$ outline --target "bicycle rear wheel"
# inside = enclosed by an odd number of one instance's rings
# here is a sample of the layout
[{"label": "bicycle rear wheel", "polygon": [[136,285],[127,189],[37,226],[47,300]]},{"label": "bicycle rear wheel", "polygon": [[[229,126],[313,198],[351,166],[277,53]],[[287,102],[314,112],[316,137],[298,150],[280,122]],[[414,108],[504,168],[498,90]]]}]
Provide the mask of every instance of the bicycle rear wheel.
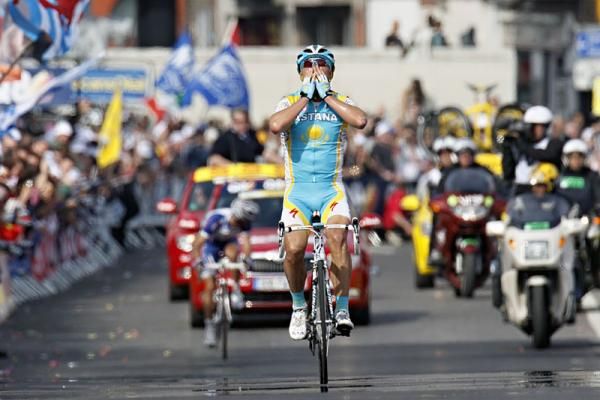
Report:
[{"label": "bicycle rear wheel", "polygon": [[317,265],[318,299],[319,317],[320,321],[318,325],[318,338],[317,338],[319,358],[320,376],[320,384],[321,392],[327,392],[328,374],[328,364],[327,360],[329,336],[328,325],[327,321],[330,319],[327,293],[326,270],[323,261],[319,261]]},{"label": "bicycle rear wheel", "polygon": [[229,323],[228,316],[229,298],[229,294],[227,288],[225,288],[222,295],[222,300],[220,305],[221,309],[221,316],[220,327],[218,327],[221,338],[222,354],[222,359],[225,360],[228,358],[228,335]]}]

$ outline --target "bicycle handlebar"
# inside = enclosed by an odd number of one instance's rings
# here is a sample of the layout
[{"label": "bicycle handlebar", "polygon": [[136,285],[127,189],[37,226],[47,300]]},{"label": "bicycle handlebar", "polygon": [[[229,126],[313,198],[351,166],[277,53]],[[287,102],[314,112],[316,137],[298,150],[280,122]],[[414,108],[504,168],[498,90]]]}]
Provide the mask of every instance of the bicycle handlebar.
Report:
[{"label": "bicycle handlebar", "polygon": [[360,253],[360,247],[359,234],[360,230],[358,218],[353,218],[351,224],[326,224],[304,225],[298,225],[286,226],[281,220],[278,225],[279,247],[279,257],[280,259],[284,257],[283,237],[285,233],[289,233],[302,230],[311,232],[315,234],[320,234],[322,229],[343,229],[347,231],[352,231],[353,233],[354,254],[358,256]]},{"label": "bicycle handlebar", "polygon": [[[294,231],[307,230],[316,233],[317,231],[313,225],[294,225],[292,226],[284,227],[284,232],[289,233]],[[352,224],[322,224],[321,226],[326,229],[345,229],[350,231],[354,231],[354,228]]]},{"label": "bicycle handlebar", "polygon": [[242,262],[232,262],[228,260],[223,259],[219,261],[212,263],[205,263],[204,266],[205,269],[212,269],[217,270],[223,268],[227,270],[236,270],[245,271],[247,268],[246,264]]}]

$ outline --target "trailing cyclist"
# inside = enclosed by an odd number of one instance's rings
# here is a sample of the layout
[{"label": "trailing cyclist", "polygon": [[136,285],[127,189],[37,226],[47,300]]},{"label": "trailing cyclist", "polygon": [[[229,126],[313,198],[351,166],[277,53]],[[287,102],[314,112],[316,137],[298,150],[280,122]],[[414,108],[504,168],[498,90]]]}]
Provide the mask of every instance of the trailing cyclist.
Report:
[{"label": "trailing cyclist", "polygon": [[[343,158],[347,140],[347,129],[349,125],[358,128],[363,128],[367,122],[366,114],[348,97],[330,89],[335,67],[334,54],[322,45],[310,45],[302,50],[296,57],[297,70],[302,84],[298,90],[282,98],[269,122],[271,133],[280,134],[285,153],[286,183],[282,221],[287,225],[309,225],[313,211],[319,211],[324,224],[350,224],[350,212],[342,178]],[[285,236],[285,255],[284,266],[292,297],[293,309],[289,330],[292,340],[302,340],[307,336],[306,313],[307,307],[304,292],[306,274],[304,259],[309,233],[305,231],[297,231]],[[348,334],[353,328],[348,309],[348,300],[351,271],[351,262],[346,241],[346,232],[334,230],[326,232],[331,257],[331,268],[336,298],[335,318],[337,331]]]},{"label": "trailing cyclist", "polygon": [[[241,246],[244,261],[250,262],[251,249],[249,233],[252,223],[259,211],[258,205],[252,201],[237,199],[232,202],[230,208],[217,209],[207,215],[202,228],[194,244],[193,257],[197,260],[196,264],[201,267],[208,264],[217,262],[225,256],[232,261],[238,260]],[[216,288],[215,279],[215,270],[206,268],[201,271],[201,278],[205,286],[202,296],[205,322],[204,344],[210,347],[215,347],[217,342],[215,325],[213,319],[215,309],[214,294]],[[233,288],[230,298],[232,308],[239,310],[243,308],[243,296],[238,284],[239,278],[239,271],[234,271],[234,279],[236,283]]]}]

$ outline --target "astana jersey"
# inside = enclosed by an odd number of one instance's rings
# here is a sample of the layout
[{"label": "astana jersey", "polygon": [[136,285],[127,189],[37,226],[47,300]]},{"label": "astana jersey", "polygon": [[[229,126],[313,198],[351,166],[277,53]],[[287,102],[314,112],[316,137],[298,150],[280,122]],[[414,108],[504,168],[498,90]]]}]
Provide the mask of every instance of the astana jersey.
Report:
[{"label": "astana jersey", "polygon": [[[284,152],[286,187],[282,220],[287,224],[308,224],[313,211],[320,211],[323,223],[332,215],[350,216],[347,200],[342,181],[343,158],[347,141],[347,125],[338,114],[324,102],[316,102],[310,101],[299,114],[287,132],[281,132],[281,139]],[[280,111],[299,101],[300,95],[298,91],[285,97],[279,103],[275,111]],[[349,98],[338,93],[334,93],[337,99],[350,105],[355,105]]]}]

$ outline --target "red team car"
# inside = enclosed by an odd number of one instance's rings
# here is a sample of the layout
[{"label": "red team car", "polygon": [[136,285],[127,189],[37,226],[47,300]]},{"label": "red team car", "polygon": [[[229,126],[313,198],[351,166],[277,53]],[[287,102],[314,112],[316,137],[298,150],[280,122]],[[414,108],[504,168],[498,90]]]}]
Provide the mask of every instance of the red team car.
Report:
[{"label": "red team car", "polygon": [[[203,285],[197,272],[190,267],[192,261],[189,253],[194,234],[198,232],[203,216],[211,210],[228,207],[236,197],[252,200],[260,206],[260,212],[250,232],[251,238],[253,265],[248,271],[242,274],[240,285],[245,301],[241,314],[248,314],[280,312],[288,313],[291,309],[291,299],[283,268],[282,260],[278,259],[278,248],[277,225],[281,215],[285,183],[283,179],[283,167],[265,164],[235,164],[232,166],[215,168],[207,167],[198,169],[186,188],[179,209],[172,200],[166,199],[159,203],[158,208],[176,215],[167,227],[167,244],[172,298],[185,294],[184,285],[189,284],[189,295],[191,310],[191,325],[195,327],[203,325],[202,301],[201,296]],[[359,324],[368,324],[370,320],[370,257],[363,247],[360,257],[352,256],[353,265],[350,294],[350,304],[353,320]],[[307,293],[310,289],[310,275],[305,286]],[[309,260],[311,248],[309,243],[307,250],[307,260]],[[349,246],[353,246],[350,239]]]}]

